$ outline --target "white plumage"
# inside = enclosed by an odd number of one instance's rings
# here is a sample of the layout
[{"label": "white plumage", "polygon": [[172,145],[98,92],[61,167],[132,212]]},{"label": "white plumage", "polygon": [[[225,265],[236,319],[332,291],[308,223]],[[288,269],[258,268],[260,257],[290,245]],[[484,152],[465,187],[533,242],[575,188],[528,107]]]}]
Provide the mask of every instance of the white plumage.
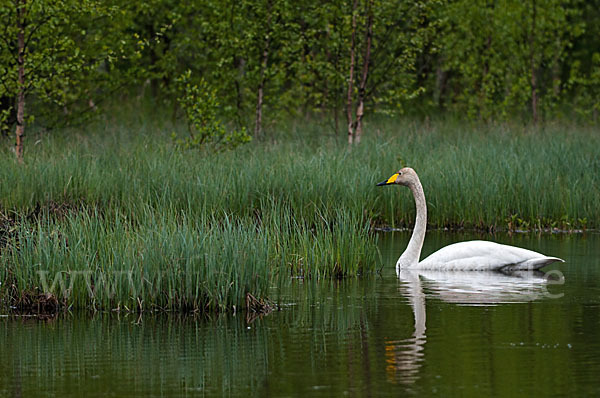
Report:
[{"label": "white plumage", "polygon": [[493,242],[485,241],[468,241],[454,244],[444,247],[417,264],[415,268],[421,269],[468,270],[535,270],[556,261],[564,261],[555,257],[548,257],[534,251],[512,246],[504,245]]},{"label": "white plumage", "polygon": [[549,257],[531,250],[485,241],[470,241],[457,243],[444,247],[423,260],[419,261],[426,230],[427,211],[425,198],[422,186],[416,172],[410,168],[403,168],[387,180],[377,185],[386,185],[397,184],[406,186],[411,189],[414,197],[417,211],[415,227],[407,248],[397,261],[397,268],[425,269],[438,270],[484,271],[497,270],[507,271],[518,270],[537,270],[551,263],[565,260],[555,257]]}]

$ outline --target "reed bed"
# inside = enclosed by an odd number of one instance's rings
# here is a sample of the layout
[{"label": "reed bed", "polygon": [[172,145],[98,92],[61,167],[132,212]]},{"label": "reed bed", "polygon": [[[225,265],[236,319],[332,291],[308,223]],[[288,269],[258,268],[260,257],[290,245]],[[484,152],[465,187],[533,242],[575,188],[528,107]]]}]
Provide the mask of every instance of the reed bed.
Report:
[{"label": "reed bed", "polygon": [[355,223],[353,218],[343,214],[313,225],[296,220],[285,212],[281,214],[282,222],[273,213],[267,222],[259,222],[227,216],[193,219],[171,212],[159,213],[150,208],[134,221],[117,214],[107,215],[86,209],[58,219],[46,215],[34,222],[25,221],[18,223],[0,257],[0,277],[3,282],[2,297],[17,308],[36,305],[27,301],[51,292],[59,307],[135,311],[154,310],[171,311],[218,312],[241,309],[247,294],[265,298],[270,284],[277,275],[318,278],[355,276],[373,271],[377,258],[376,240],[368,229],[368,224]]},{"label": "reed bed", "polygon": [[432,126],[409,123],[388,126],[383,122],[370,128],[371,133],[360,146],[348,150],[341,137],[328,135],[313,126],[310,133],[273,132],[270,139],[220,154],[178,150],[172,146],[168,129],[143,125],[99,124],[85,132],[66,131],[37,137],[28,148],[25,165],[15,164],[7,149],[0,157],[0,295],[5,306],[12,305],[25,295],[43,291],[42,274],[59,304],[76,308],[145,310],[150,309],[221,311],[242,307],[247,293],[263,298],[275,277],[342,278],[374,273],[379,266],[375,226],[411,227],[414,217],[414,205],[408,190],[391,187],[378,188],[374,186],[404,165],[413,166],[421,176],[428,202],[430,227],[502,229],[558,228],[568,230],[600,227],[600,136],[591,130],[552,126],[537,130],[503,126],[481,127],[437,123]]}]

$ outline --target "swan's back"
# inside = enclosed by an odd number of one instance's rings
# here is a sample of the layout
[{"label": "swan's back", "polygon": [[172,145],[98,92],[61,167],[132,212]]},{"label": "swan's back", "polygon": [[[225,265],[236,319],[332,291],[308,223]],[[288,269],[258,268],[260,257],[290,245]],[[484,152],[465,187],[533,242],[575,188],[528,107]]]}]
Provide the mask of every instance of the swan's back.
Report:
[{"label": "swan's back", "polygon": [[416,265],[415,268],[422,269],[467,270],[535,270],[549,264],[557,261],[564,262],[562,259],[554,257],[548,257],[534,251],[487,241],[467,241],[453,244],[445,247],[434,253]]}]

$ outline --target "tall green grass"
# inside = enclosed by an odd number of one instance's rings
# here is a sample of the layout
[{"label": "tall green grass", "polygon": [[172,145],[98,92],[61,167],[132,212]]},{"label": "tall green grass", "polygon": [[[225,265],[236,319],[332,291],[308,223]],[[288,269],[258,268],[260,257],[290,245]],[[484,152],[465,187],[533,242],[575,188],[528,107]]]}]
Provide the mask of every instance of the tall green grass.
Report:
[{"label": "tall green grass", "polygon": [[166,131],[143,131],[116,126],[92,129],[86,135],[68,134],[42,137],[37,144],[29,144],[25,167],[18,166],[6,149],[0,160],[0,202],[4,210],[25,214],[46,203],[83,203],[134,217],[147,207],[157,210],[168,208],[191,216],[231,214],[236,217],[260,218],[272,204],[290,209],[296,218],[310,223],[321,222],[317,210],[333,214],[338,210],[391,226],[410,226],[414,216],[414,207],[409,191],[395,187],[375,188],[374,184],[390,175],[403,165],[414,167],[421,177],[429,207],[429,223],[434,227],[453,225],[505,227],[511,215],[531,224],[567,221],[574,226],[600,227],[600,151],[600,135],[593,131],[556,126],[540,130],[510,129],[502,126],[479,130],[475,127],[435,125],[427,128],[408,123],[400,126],[372,126],[364,144],[348,152],[342,137],[308,135],[303,139],[297,136],[252,144],[232,152],[216,155],[174,151]]},{"label": "tall green grass", "polygon": [[405,164],[418,170],[428,202],[430,227],[456,226],[487,228],[527,227],[592,228],[600,227],[600,138],[594,131],[556,126],[533,130],[507,126],[485,127],[437,123],[432,126],[410,123],[387,125],[383,122],[370,127],[362,145],[348,150],[343,139],[311,127],[311,133],[273,132],[268,141],[256,142],[228,153],[217,154],[176,150],[171,144],[169,129],[139,124],[101,123],[84,131],[63,131],[30,139],[24,166],[16,164],[6,148],[0,157],[0,211],[4,213],[0,254],[0,293],[6,305],[15,294],[41,287],[40,270],[53,280],[60,271],[77,275],[71,291],[55,293],[66,303],[75,307],[222,310],[243,305],[246,292],[265,297],[270,281],[277,276],[330,277],[354,276],[373,272],[377,267],[377,248],[372,226],[411,227],[414,217],[414,204],[407,188],[374,186]]},{"label": "tall green grass", "polygon": [[153,309],[205,311],[210,310],[226,310],[243,301],[246,293],[265,294],[269,283],[269,253],[268,236],[252,226],[226,218],[211,225],[204,221],[198,223],[170,214],[163,215],[148,212],[134,226],[121,216],[102,217],[95,213],[80,212],[59,221],[46,218],[32,225],[27,223],[21,225],[12,243],[0,259],[3,278],[23,288],[38,286],[45,292],[53,293],[60,301],[77,308],[146,310]]},{"label": "tall green grass", "polygon": [[60,220],[45,214],[34,222],[24,221],[18,224],[0,258],[1,293],[6,303],[18,303],[22,294],[51,293],[60,303],[74,308],[119,309],[132,311],[161,310],[219,312],[242,307],[247,293],[260,297],[267,296],[269,285],[278,276],[297,276],[317,278],[354,276],[374,271],[377,260],[376,241],[365,222],[342,213],[318,223],[309,225],[293,217],[289,212],[273,213],[260,222],[226,215],[220,218],[213,216],[190,219],[185,213],[178,214],[165,208],[160,212],[147,207],[132,220],[116,213],[103,215],[89,209],[69,213]]}]

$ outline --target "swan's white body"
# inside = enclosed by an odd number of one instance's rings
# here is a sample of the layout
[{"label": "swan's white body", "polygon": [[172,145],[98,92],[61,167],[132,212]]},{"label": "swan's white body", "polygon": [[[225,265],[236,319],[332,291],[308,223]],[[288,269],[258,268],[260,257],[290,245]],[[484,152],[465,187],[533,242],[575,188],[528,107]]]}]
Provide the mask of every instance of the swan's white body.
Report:
[{"label": "swan's white body", "polygon": [[412,268],[419,269],[470,270],[536,270],[550,263],[564,260],[554,257],[548,257],[534,251],[512,246],[504,245],[487,241],[469,241],[453,244],[445,247],[439,250],[417,264]]},{"label": "swan's white body", "polygon": [[470,241],[458,243],[447,246],[432,254],[424,260],[419,261],[426,230],[427,214],[426,202],[422,186],[416,172],[410,168],[404,168],[387,180],[377,185],[401,184],[410,188],[414,196],[416,207],[416,220],[414,230],[406,250],[400,257],[396,265],[398,269],[403,268],[439,270],[483,271],[498,270],[508,271],[513,270],[535,270],[556,261],[565,262],[561,259],[556,257],[549,257],[534,251],[487,241]]}]

